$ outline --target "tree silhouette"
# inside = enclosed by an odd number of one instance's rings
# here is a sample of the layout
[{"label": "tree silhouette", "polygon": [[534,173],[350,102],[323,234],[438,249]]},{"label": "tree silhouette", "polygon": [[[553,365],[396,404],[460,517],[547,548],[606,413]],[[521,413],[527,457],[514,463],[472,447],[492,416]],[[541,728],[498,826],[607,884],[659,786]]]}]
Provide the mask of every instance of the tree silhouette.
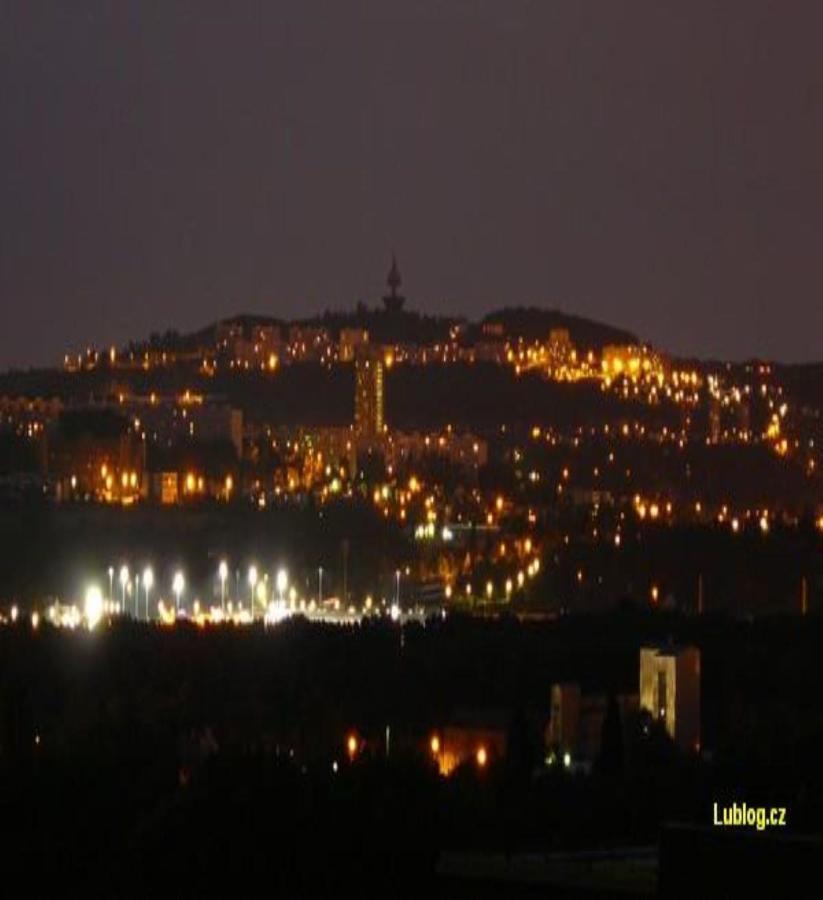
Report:
[{"label": "tree silhouette", "polygon": [[609,695],[606,713],[602,726],[600,751],[596,763],[597,769],[601,774],[609,776],[617,776],[622,772],[624,760],[623,736],[621,712],[615,695],[612,691]]}]

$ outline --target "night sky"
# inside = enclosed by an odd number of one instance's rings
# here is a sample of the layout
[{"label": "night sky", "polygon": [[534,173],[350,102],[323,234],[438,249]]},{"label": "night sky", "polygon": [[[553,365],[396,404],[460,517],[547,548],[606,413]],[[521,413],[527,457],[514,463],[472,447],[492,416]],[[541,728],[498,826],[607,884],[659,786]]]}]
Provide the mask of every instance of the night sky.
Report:
[{"label": "night sky", "polygon": [[411,307],[476,316],[494,307],[524,303],[555,307],[621,325],[674,352],[736,358],[757,355],[796,361],[822,357],[823,217],[823,6],[819,2],[501,1],[215,2],[52,2],[0,0],[0,366],[52,363],[88,342],[107,345],[171,326],[186,330],[243,310],[294,316],[380,298],[392,249],[396,249]]}]

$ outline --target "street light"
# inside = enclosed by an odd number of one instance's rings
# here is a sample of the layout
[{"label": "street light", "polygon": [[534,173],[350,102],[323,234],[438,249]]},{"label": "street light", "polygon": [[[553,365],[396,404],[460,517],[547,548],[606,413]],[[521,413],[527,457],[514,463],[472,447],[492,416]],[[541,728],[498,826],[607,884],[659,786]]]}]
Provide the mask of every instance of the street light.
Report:
[{"label": "street light", "polygon": [[400,601],[400,583],[401,573],[399,569],[397,569],[395,574],[396,576],[396,587],[395,602],[399,609]]},{"label": "street light", "polygon": [[284,599],[283,595],[288,586],[288,572],[283,568],[278,570],[276,577],[276,587],[278,592],[281,605],[282,606]]},{"label": "street light", "polygon": [[126,586],[129,580],[129,571],[127,566],[123,565],[120,570],[119,575],[119,583],[121,587],[121,613],[125,615],[126,610],[125,601],[125,596]]},{"label": "street light", "polygon": [[110,587],[109,592],[109,604],[113,603],[113,585],[114,569],[111,565],[108,569],[109,583]]},{"label": "street light", "polygon": [[102,617],[103,609],[103,600],[101,591],[95,584],[86,589],[84,611],[87,625],[90,630],[96,626]]},{"label": "street light", "polygon": [[226,561],[224,560],[220,562],[218,572],[221,584],[221,608],[224,613],[225,611],[225,587],[228,574],[228,567]]},{"label": "street light", "polygon": [[152,567],[146,567],[143,574],[143,583],[145,591],[145,603],[146,621],[149,621],[149,593],[153,586],[154,582],[154,577]]},{"label": "street light", "polygon": [[318,605],[322,605],[322,589],[323,567],[319,565],[318,570]]},{"label": "street light", "polygon": [[255,589],[258,579],[258,574],[256,566],[252,565],[249,569],[248,576],[248,581],[250,588],[250,611],[252,622],[254,618],[254,595]]},{"label": "street light", "polygon": [[184,588],[184,577],[181,571],[178,570],[174,575],[172,587],[176,598],[176,603],[175,612],[177,616],[179,614],[180,598]]}]

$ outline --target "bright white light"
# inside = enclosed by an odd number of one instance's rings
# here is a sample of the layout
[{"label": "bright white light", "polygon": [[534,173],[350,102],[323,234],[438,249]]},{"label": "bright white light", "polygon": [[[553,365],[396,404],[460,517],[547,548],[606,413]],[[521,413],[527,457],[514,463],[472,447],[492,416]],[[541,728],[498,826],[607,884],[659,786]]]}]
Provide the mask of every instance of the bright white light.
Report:
[{"label": "bright white light", "polygon": [[152,589],[154,582],[154,578],[153,571],[149,566],[144,570],[143,577],[143,585],[147,591]]},{"label": "bright white light", "polygon": [[256,566],[252,565],[249,569],[248,575],[248,579],[249,583],[252,588],[256,585],[258,578],[258,572]]},{"label": "bright white light", "polygon": [[220,580],[224,582],[227,578],[228,574],[228,566],[225,560],[220,562],[218,572]]},{"label": "bright white light", "polygon": [[392,604],[390,609],[390,613],[392,621],[398,621],[400,614],[400,610],[398,604]]},{"label": "bright white light", "polygon": [[84,613],[89,630],[96,627],[103,615],[103,598],[101,590],[96,585],[92,585],[87,588],[85,595],[84,608]]},{"label": "bright white light", "polygon": [[276,579],[276,587],[279,594],[282,595],[285,591],[288,585],[288,572],[282,568],[277,572]]},{"label": "bright white light", "polygon": [[288,610],[280,603],[270,602],[268,606],[264,618],[265,625],[274,625],[286,619],[289,614]]},{"label": "bright white light", "polygon": [[174,576],[173,581],[172,587],[174,592],[178,597],[178,599],[184,588],[185,583],[184,581],[184,577],[181,571],[177,571]]},{"label": "bright white light", "polygon": [[124,565],[121,568],[119,574],[119,582],[121,587],[125,587],[129,580],[129,572],[128,567]]}]

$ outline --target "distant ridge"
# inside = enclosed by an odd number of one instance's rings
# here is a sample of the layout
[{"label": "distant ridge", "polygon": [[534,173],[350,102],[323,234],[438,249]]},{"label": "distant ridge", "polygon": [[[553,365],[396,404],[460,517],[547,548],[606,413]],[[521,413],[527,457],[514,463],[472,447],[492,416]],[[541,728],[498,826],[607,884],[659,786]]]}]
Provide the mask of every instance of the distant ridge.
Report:
[{"label": "distant ridge", "polygon": [[[255,326],[270,325],[285,327],[291,324],[326,328],[336,338],[342,328],[362,328],[368,330],[373,341],[388,343],[432,343],[448,340],[450,331],[457,324],[462,325],[466,336],[473,341],[482,339],[484,324],[502,324],[506,336],[521,337],[528,340],[545,340],[552,329],[567,329],[574,344],[580,348],[598,350],[609,344],[634,344],[639,342],[637,336],[627,330],[558,310],[533,307],[507,307],[490,312],[478,322],[471,322],[456,316],[433,316],[406,309],[389,311],[359,304],[353,310],[330,310],[315,316],[289,321],[260,314],[237,314],[219,321],[240,326],[247,333]],[[214,334],[218,323],[214,323],[185,338],[186,342]]]},{"label": "distant ridge", "polygon": [[529,339],[545,339],[552,329],[568,329],[572,343],[583,349],[599,349],[608,344],[639,344],[637,336],[627,330],[558,310],[531,307],[508,307],[488,313],[481,321],[481,324],[502,324],[506,334],[517,335]]}]

